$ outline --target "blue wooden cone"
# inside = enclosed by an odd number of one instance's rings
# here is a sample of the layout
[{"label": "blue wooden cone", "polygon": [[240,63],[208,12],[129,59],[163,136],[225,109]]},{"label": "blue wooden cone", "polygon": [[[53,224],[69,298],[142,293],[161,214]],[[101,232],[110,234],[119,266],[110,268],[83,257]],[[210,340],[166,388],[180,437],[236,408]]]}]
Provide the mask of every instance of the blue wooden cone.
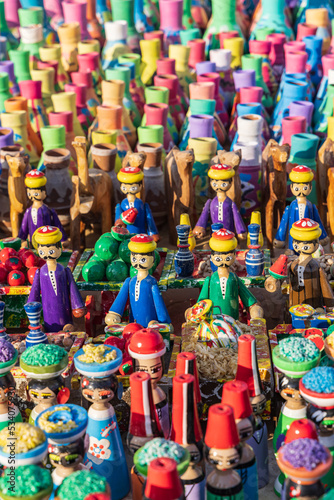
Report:
[{"label": "blue wooden cone", "polygon": [[43,343],[49,343],[46,334],[41,330],[40,319],[42,308],[42,304],[39,302],[28,302],[24,307],[30,323],[29,329],[30,331],[26,338],[26,346],[27,348]]},{"label": "blue wooden cone", "polygon": [[0,338],[4,338],[5,340],[9,340],[9,337],[7,333],[6,334],[6,329],[4,326],[4,315],[5,303],[2,301],[0,301]]}]

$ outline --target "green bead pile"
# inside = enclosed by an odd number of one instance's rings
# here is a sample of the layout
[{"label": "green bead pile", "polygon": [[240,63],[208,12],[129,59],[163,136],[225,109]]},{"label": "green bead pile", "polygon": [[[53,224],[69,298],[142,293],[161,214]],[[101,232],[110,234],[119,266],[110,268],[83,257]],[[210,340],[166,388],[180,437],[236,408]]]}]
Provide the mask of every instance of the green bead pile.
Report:
[{"label": "green bead pile", "polygon": [[177,463],[180,463],[184,457],[185,452],[183,447],[176,443],[171,441],[160,438],[155,438],[144,445],[138,452],[137,458],[140,465],[145,466],[149,464],[153,460],[157,458],[164,457],[170,458],[174,459]]},{"label": "green bead pile", "polygon": [[281,356],[288,358],[291,362],[300,362],[313,360],[319,356],[319,350],[315,343],[308,339],[297,337],[291,336],[279,342],[279,347]]},{"label": "green bead pile", "polygon": [[81,470],[73,473],[64,480],[59,487],[56,494],[61,500],[84,500],[89,494],[96,493],[104,493],[106,490],[107,483],[105,478],[90,470]]},{"label": "green bead pile", "polygon": [[[49,489],[52,485],[52,479],[49,471],[36,465],[27,465],[25,466],[18,466],[12,471],[10,467],[6,469],[0,480],[0,491],[6,495],[16,497],[29,496],[33,497],[41,491]],[[14,482],[14,485],[10,484]]]},{"label": "green bead pile", "polygon": [[51,344],[39,344],[29,348],[23,353],[21,357],[23,362],[28,365],[33,366],[48,366],[52,365],[57,364],[62,360],[67,353],[65,349],[57,345]]}]

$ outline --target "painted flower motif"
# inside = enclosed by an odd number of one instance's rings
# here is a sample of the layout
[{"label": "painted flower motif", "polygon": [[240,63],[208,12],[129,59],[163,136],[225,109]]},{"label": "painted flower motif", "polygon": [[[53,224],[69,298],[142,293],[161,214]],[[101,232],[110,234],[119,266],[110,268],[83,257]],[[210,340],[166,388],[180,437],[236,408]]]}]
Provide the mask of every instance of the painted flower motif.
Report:
[{"label": "painted flower motif", "polygon": [[91,435],[89,441],[89,446],[87,454],[93,463],[100,464],[104,460],[110,459],[111,451],[109,448],[110,444],[107,439],[103,439],[99,440]]}]

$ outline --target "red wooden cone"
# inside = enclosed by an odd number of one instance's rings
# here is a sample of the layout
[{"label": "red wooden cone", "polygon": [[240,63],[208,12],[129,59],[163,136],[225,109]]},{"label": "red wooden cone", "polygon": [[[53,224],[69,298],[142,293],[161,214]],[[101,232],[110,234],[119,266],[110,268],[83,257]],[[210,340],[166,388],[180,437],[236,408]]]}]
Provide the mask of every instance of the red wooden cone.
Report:
[{"label": "red wooden cone", "polygon": [[279,257],[272,265],[269,270],[269,273],[274,277],[280,279],[278,278],[283,278],[287,276],[287,266],[288,256],[287,256],[283,254],[279,256]]},{"label": "red wooden cone", "polygon": [[231,381],[225,383],[223,387],[222,400],[222,404],[230,405],[233,408],[235,419],[242,419],[247,418],[251,416],[253,412],[252,407],[250,401],[248,387],[246,383],[239,380]]},{"label": "red wooden cone", "polygon": [[205,443],[209,448],[226,449],[232,448],[239,444],[239,437],[235,421],[232,407],[227,405],[217,404],[209,408],[207,428],[205,438]]},{"label": "red wooden cone", "polygon": [[305,418],[293,421],[287,431],[284,443],[286,444],[297,439],[308,438],[318,440],[318,435],[316,427],[314,423],[310,420]]},{"label": "red wooden cone", "polygon": [[195,379],[194,386],[196,401],[197,405],[201,400],[201,395],[200,391],[198,373],[196,361],[196,355],[191,352],[182,352],[177,355],[176,368],[176,375],[189,374],[193,375]]},{"label": "red wooden cone", "polygon": [[183,497],[183,487],[177,471],[176,461],[172,459],[163,457],[153,460],[148,467],[148,472],[144,495],[147,500],[176,500]]},{"label": "red wooden cone", "polygon": [[251,397],[259,396],[262,392],[262,385],[258,369],[256,347],[256,341],[254,336],[249,334],[239,336],[238,341],[238,363],[236,376],[236,380],[244,381],[248,385],[249,395]]}]

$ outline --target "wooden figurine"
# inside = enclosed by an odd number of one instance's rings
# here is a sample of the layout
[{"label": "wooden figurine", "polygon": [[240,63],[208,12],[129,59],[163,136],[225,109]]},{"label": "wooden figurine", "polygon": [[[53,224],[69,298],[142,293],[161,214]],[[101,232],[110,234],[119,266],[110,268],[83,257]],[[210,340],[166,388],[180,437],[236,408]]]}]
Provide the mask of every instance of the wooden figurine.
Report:
[{"label": "wooden figurine", "polygon": [[277,462],[279,467],[286,477],[283,487],[282,496],[282,500],[293,500],[297,498],[308,500],[321,499],[325,491],[324,486],[320,480],[330,469],[332,465],[333,459],[328,449],[315,439],[304,438],[294,440],[281,447],[277,455]]},{"label": "wooden figurine", "polygon": [[[300,304],[308,304],[315,309],[334,306],[334,295],[325,273],[316,260],[311,255],[318,249],[319,243],[319,238],[322,233],[318,223],[308,218],[305,218],[293,223],[290,232],[292,239],[293,250],[300,256],[288,265],[288,280],[290,285],[289,294],[289,305],[290,307]],[[265,283],[267,291],[274,292],[277,287],[278,274],[276,278],[272,273]]]},{"label": "wooden figurine", "polygon": [[211,188],[218,194],[215,198],[207,201],[193,231],[194,237],[201,238],[205,237],[207,224],[210,217],[211,223],[222,223],[225,229],[236,233],[241,240],[245,240],[247,235],[245,226],[242,219],[236,204],[228,197],[227,192],[230,188],[232,183],[232,179],[235,175],[234,169],[227,165],[221,164],[215,164],[210,167],[208,174],[210,181]]},{"label": "wooden figurine", "polygon": [[26,158],[17,153],[15,156],[6,155],[6,160],[9,168],[8,183],[8,194],[10,202],[10,219],[12,231],[12,237],[16,238],[19,234],[21,223],[21,218],[27,207],[27,198],[26,189],[24,181],[24,174],[26,170]]},{"label": "wooden figurine", "polygon": [[[133,454],[140,448],[148,442],[156,437],[163,437],[163,434],[153,400],[151,376],[149,372],[143,371],[140,371],[130,374],[131,402],[129,428],[127,436],[127,444],[129,451]],[[143,482],[134,465],[131,470],[131,487],[133,499],[142,498]]]},{"label": "wooden figurine", "polygon": [[152,387],[153,400],[160,425],[165,438],[168,438],[170,430],[170,425],[168,403],[166,393],[157,386],[163,375],[164,370],[163,357],[166,351],[166,346],[161,335],[157,330],[149,329],[143,329],[138,331],[131,337],[128,349],[130,355],[134,361],[134,371],[144,371],[150,374]]},{"label": "wooden figurine", "polygon": [[48,447],[49,459],[54,469],[52,473],[52,478],[54,485],[54,490],[59,486],[66,477],[77,471],[87,469],[82,463],[85,453],[83,436],[85,433],[88,423],[88,416],[86,410],[77,405],[69,404],[65,405],[55,405],[41,412],[36,419],[36,425],[44,431],[48,440]]},{"label": "wooden figurine", "polygon": [[221,403],[232,407],[240,439],[241,451],[241,457],[239,462],[235,469],[239,474],[242,481],[245,500],[258,500],[258,476],[256,458],[253,449],[246,442],[253,434],[255,426],[255,420],[251,406],[247,383],[239,380],[225,382],[223,386],[222,400]]},{"label": "wooden figurine", "polygon": [[112,224],[111,210],[113,193],[112,181],[108,173],[96,168],[89,169],[86,148],[86,137],[76,137],[72,144],[76,152],[78,171],[78,176],[72,176],[72,182],[73,186],[70,211],[71,223],[70,232],[73,249],[79,250],[81,246],[81,237],[84,237],[83,224],[85,216],[100,216],[102,234],[110,231]]},{"label": "wooden figurine", "polygon": [[236,274],[231,272],[230,269],[236,258],[235,250],[237,246],[237,240],[233,232],[226,229],[221,229],[213,233],[209,243],[211,250],[211,262],[219,269],[205,279],[198,301],[205,299],[210,299],[215,307],[220,308],[221,314],[225,314],[231,316],[238,321],[239,318],[239,296],[245,308],[249,308],[250,314],[252,318],[263,317],[263,310],[257,302],[257,300]]},{"label": "wooden figurine", "polygon": [[156,279],[152,276],[150,276],[149,271],[154,265],[154,251],[156,248],[156,243],[151,236],[144,234],[138,234],[130,239],[128,247],[131,253],[131,265],[138,271],[137,275],[132,278],[127,278],[123,284],[105,319],[107,326],[116,323],[120,323],[128,298],[130,302],[130,323],[134,321],[146,328],[151,321],[158,321],[161,323],[172,323],[160,292]]},{"label": "wooden figurine", "polygon": [[15,395],[15,381],[10,371],[15,365],[18,357],[18,353],[11,343],[4,338],[0,338],[0,430],[1,430],[9,425],[15,425],[15,422],[22,422],[22,417],[20,412],[13,402],[13,398]]},{"label": "wooden figurine", "polygon": [[239,149],[234,151],[218,150],[216,155],[211,161],[211,165],[217,164],[221,164],[230,166],[234,170],[235,174],[232,179],[232,183],[228,192],[228,196],[237,206],[239,210],[241,206],[242,196],[242,189],[241,182],[239,174],[239,166],[241,162],[242,156],[241,149]]},{"label": "wooden figurine", "polygon": [[62,241],[67,241],[67,236],[54,209],[51,209],[43,203],[47,195],[45,186],[47,182],[47,178],[43,172],[33,169],[25,177],[25,184],[27,188],[27,196],[30,201],[32,201],[32,205],[25,211],[18,236],[22,241],[22,247],[25,247],[32,243],[32,237],[35,231],[42,226],[49,225],[58,227],[62,234]]},{"label": "wooden figurine", "polygon": [[151,236],[156,243],[160,239],[158,233],[149,204],[143,202],[137,195],[141,192],[144,177],[144,173],[138,166],[131,166],[122,167],[118,173],[117,178],[120,183],[120,188],[125,197],[122,202],[116,205],[115,218],[115,225],[123,225],[123,221],[120,219],[123,213],[130,209],[136,209],[137,213],[135,219],[131,224],[127,224],[127,228],[131,234],[141,234],[146,233]]},{"label": "wooden figurine", "polygon": [[263,160],[264,172],[266,180],[265,183],[264,204],[264,213],[265,219],[263,225],[266,235],[269,249],[273,248],[273,240],[283,215],[286,204],[287,181],[286,176],[286,166],[290,152],[290,147],[286,144],[279,146],[277,142],[272,139],[270,139],[262,155]]},{"label": "wooden figurine", "polygon": [[26,349],[20,358],[20,367],[29,379],[27,386],[28,397],[36,404],[29,417],[29,423],[34,424],[38,414],[56,404],[64,404],[68,401],[70,394],[69,389],[64,386],[64,382],[60,374],[67,368],[68,362],[68,355],[65,349],[55,344],[38,344]]},{"label": "wooden figurine", "polygon": [[328,214],[328,204],[327,199],[329,192],[329,170],[334,167],[334,142],[331,138],[327,137],[323,144],[319,149],[317,158],[316,179],[316,183],[318,206],[319,213],[320,219],[324,222],[326,229],[330,224],[330,220]]},{"label": "wooden figurine", "polygon": [[291,182],[291,190],[296,198],[290,205],[286,207],[273,243],[274,247],[279,248],[285,248],[285,245],[287,234],[289,234],[289,242],[288,247],[291,254],[294,252],[293,243],[293,238],[289,232],[293,223],[305,218],[308,218],[318,223],[321,230],[320,243],[322,246],[326,245],[328,241],[328,237],[319,215],[317,208],[307,198],[310,194],[312,190],[312,183],[314,176],[312,169],[302,165],[300,165],[293,168],[289,174],[289,178]]},{"label": "wooden figurine", "polygon": [[240,461],[241,455],[241,450],[239,437],[234,417],[233,409],[229,405],[215,404],[209,408],[207,428],[205,438],[205,455],[209,464],[213,465],[214,469],[207,477],[206,488],[206,496],[207,500],[244,500],[243,488],[241,479],[238,473],[232,469],[236,467]]},{"label": "wooden figurine", "polygon": [[176,226],[181,223],[180,220],[182,214],[187,214],[192,217],[194,206],[194,189],[192,173],[192,169],[194,162],[194,154],[193,150],[180,151],[175,146],[169,153],[166,158],[165,165],[165,186],[168,217],[168,222],[170,241],[173,245],[176,245],[177,239]]},{"label": "wooden figurine", "polygon": [[147,480],[145,486],[143,500],[159,500],[163,499],[174,500],[184,500],[189,497],[184,494],[183,488],[177,469],[176,461],[170,458],[164,457],[158,458],[151,461],[148,467],[148,471]]},{"label": "wooden figurine", "polygon": [[35,464],[28,465],[26,464],[18,467],[9,466],[3,474],[0,480],[0,498],[10,498],[13,500],[19,500],[23,497],[27,500],[49,500],[53,487],[50,471]]},{"label": "wooden figurine", "polygon": [[258,366],[256,347],[256,340],[254,336],[249,334],[245,334],[238,337],[238,361],[236,377],[236,381],[242,381],[247,383],[250,400],[255,418],[253,436],[248,438],[247,444],[251,446],[254,451],[256,459],[258,476],[258,484],[260,489],[264,487],[269,481],[269,462],[268,439],[268,433],[266,424],[262,420],[261,416],[265,409],[266,403],[266,398],[264,393],[259,371]]},{"label": "wooden figurine", "polygon": [[[306,413],[308,419],[315,423],[318,433],[318,439],[320,443],[328,448],[333,458],[334,456],[334,445],[333,441],[334,431],[333,425],[334,413],[334,393],[333,386],[329,387],[328,380],[332,380],[334,375],[334,368],[326,366],[318,367],[311,370],[300,380],[299,385],[300,393],[304,400],[308,402]],[[330,470],[322,480],[326,490],[334,487],[334,462]]]},{"label": "wooden figurine", "polygon": [[74,359],[76,369],[82,375],[81,382],[82,395],[88,402],[93,403],[88,410],[88,425],[86,433],[87,449],[84,459],[84,464],[90,469],[106,478],[111,490],[113,500],[119,500],[126,496],[130,489],[130,484],[128,471],[120,433],[114,409],[110,403],[117,391],[117,379],[114,374],[122,363],[122,353],[117,347],[86,345],[75,354]]},{"label": "wooden figurine", "polygon": [[46,260],[46,264],[36,271],[30,293],[28,298],[28,302],[37,302],[41,300],[43,308],[45,330],[48,332],[58,332],[62,330],[73,323],[72,315],[77,318],[82,317],[85,313],[85,308],[83,300],[77,287],[70,270],[57,263],[62,251],[61,244],[62,234],[58,228],[51,226],[44,226],[35,231],[33,237],[34,247],[38,250],[38,254],[42,259]]},{"label": "wooden figurine", "polygon": [[306,404],[299,390],[299,381],[308,371],[316,366],[320,360],[320,351],[315,344],[311,340],[303,338],[292,337],[283,340],[273,349],[273,362],[276,368],[284,375],[280,380],[279,384],[280,388],[280,394],[286,401],[281,410],[277,426],[274,433],[273,444],[274,451],[277,452],[284,442],[286,432],[292,422],[295,420],[306,417]]},{"label": "wooden figurine", "polygon": [[205,500],[205,469],[203,443],[203,437],[197,410],[195,388],[195,376],[186,373],[174,376],[173,381],[173,386],[172,423],[170,439],[181,445],[189,451],[191,457],[190,464],[185,474],[181,477],[185,490],[186,498],[190,500]]}]

